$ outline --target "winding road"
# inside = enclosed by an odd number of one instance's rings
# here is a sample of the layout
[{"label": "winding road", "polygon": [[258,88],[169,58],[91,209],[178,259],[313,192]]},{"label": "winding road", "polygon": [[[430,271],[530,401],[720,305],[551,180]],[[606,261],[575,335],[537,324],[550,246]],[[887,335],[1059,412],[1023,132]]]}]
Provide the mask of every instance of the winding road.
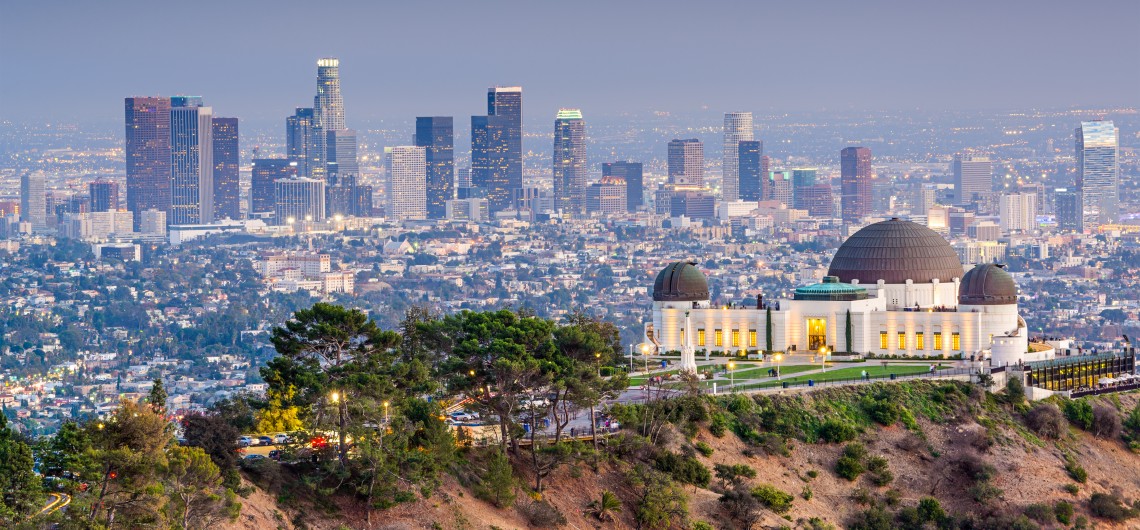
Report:
[{"label": "winding road", "polygon": [[48,497],[48,501],[40,512],[35,515],[40,516],[49,515],[67,506],[71,502],[71,498],[69,495],[61,493],[51,493]]}]

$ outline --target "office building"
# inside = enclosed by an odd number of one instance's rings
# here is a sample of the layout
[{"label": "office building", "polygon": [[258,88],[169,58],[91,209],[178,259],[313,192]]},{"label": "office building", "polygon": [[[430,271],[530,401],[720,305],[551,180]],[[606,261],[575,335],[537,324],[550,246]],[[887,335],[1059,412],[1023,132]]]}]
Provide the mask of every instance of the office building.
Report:
[{"label": "office building", "polygon": [[674,139],[668,143],[668,183],[683,186],[704,187],[704,155],[703,144],[699,139]]},{"label": "office building", "polygon": [[427,176],[426,171],[426,148],[417,146],[398,146],[385,148],[385,161],[387,177],[385,216],[390,219],[401,220],[427,219],[426,198]]},{"label": "office building", "polygon": [[485,222],[489,220],[488,203],[486,199],[482,198],[469,198],[467,199],[454,199],[446,201],[446,219],[450,220],[480,222]]},{"label": "office building", "polygon": [[347,175],[337,179],[337,183],[326,185],[326,204],[325,208],[327,217],[343,216],[368,217],[372,216],[373,190],[371,186],[359,185],[357,177],[352,175]]},{"label": "office building", "polygon": [[621,177],[605,176],[600,181],[589,186],[585,191],[586,211],[591,214],[599,214],[603,215],[616,214],[627,210],[627,203],[626,196],[627,184]]},{"label": "office building", "polygon": [[756,202],[764,199],[764,194],[767,171],[763,149],[763,141],[745,140],[737,143],[737,170],[739,187],[738,199],[742,201]]},{"label": "office building", "polygon": [[[454,140],[453,117],[437,116],[435,117],[417,117],[414,145],[425,148],[427,180],[427,218],[438,219],[446,218],[446,203],[455,197]],[[470,187],[468,174],[466,187]]]},{"label": "office building", "polygon": [[167,220],[172,224],[200,224],[213,222],[213,199],[214,177],[212,130],[212,108],[203,106],[202,98],[194,96],[180,96],[171,98],[170,124],[171,138],[171,204]]},{"label": "office building", "polygon": [[212,118],[213,142],[214,183],[213,194],[215,219],[229,219],[238,220],[242,218],[241,212],[239,167],[240,161],[239,126],[237,118]]},{"label": "office building", "polygon": [[795,209],[807,210],[810,216],[818,218],[830,218],[834,216],[834,204],[833,193],[830,185],[826,184],[817,184],[796,189],[794,197]]},{"label": "office building", "polygon": [[511,207],[513,191],[522,187],[522,88],[516,87],[493,87],[488,90],[488,112],[486,116],[472,116],[472,183],[474,187],[482,188],[492,213]]},{"label": "office building", "polygon": [[1068,232],[1083,232],[1084,228],[1083,202],[1079,191],[1063,188],[1055,189],[1054,196],[1054,209],[1058,230]]},{"label": "office building", "polygon": [[1036,217],[1038,212],[1037,201],[1037,195],[1033,193],[1015,193],[1000,196],[999,205],[999,217],[1001,230],[1005,233],[1017,231],[1031,231],[1036,229]]},{"label": "office building", "polygon": [[458,168],[456,172],[456,189],[458,194],[460,189],[469,189],[472,187],[471,170],[468,166],[462,168]]},{"label": "office building", "polygon": [[276,188],[275,184],[278,180],[298,178],[297,163],[284,158],[280,159],[256,159],[252,160],[250,198],[250,218],[257,214],[264,216],[275,211],[276,205]]},{"label": "office building", "polygon": [[345,115],[339,75],[339,60],[335,58],[322,58],[317,61],[317,94],[314,98],[313,116],[314,124],[326,131],[345,129]]},{"label": "office building", "polygon": [[1112,121],[1085,121],[1076,129],[1077,189],[1080,193],[1083,203],[1084,229],[1095,230],[1099,225],[1117,223],[1119,216],[1119,171],[1117,157],[1119,141],[1119,131]]},{"label": "office building", "polygon": [[47,229],[47,198],[45,176],[41,173],[28,173],[21,175],[20,188],[20,220],[30,223],[32,231],[43,231]]},{"label": "office building", "polygon": [[334,184],[341,176],[359,176],[359,170],[357,151],[357,138],[355,130],[347,129],[326,130],[326,180]]},{"label": "office building", "polygon": [[793,197],[793,171],[770,171],[768,174],[768,187],[770,194],[765,200],[775,200],[789,207],[794,206]]},{"label": "office building", "polygon": [[152,208],[166,213],[171,207],[171,99],[162,97],[125,97],[125,140],[126,196],[127,209],[135,214],[135,228],[139,226],[141,212]]},{"label": "office building", "polygon": [[979,202],[987,202],[989,194],[993,191],[992,163],[989,158],[969,155],[955,154],[952,164],[952,170],[955,190],[956,204],[964,206],[973,206],[977,208]]},{"label": "office building", "polygon": [[602,177],[615,177],[623,179],[625,183],[626,209],[630,212],[637,212],[644,203],[644,191],[643,166],[641,162],[618,161],[610,163],[602,163]]},{"label": "office building", "polygon": [[845,224],[856,224],[872,213],[872,154],[870,149],[865,147],[846,147],[841,152],[841,201],[842,219]]},{"label": "office building", "polygon": [[151,236],[166,236],[167,230],[166,212],[154,209],[150,209],[143,212],[138,216],[140,220],[140,226],[136,231],[142,235]]},{"label": "office building", "polygon": [[277,225],[292,225],[297,222],[321,222],[325,220],[325,182],[320,180],[300,177],[280,179],[274,182],[274,217]]},{"label": "office building", "polygon": [[[323,130],[315,125],[313,108],[296,108],[294,115],[286,117],[286,153],[288,161],[297,162],[298,176],[324,179],[324,154],[315,152],[314,143],[314,135],[318,132],[323,134]],[[321,170],[314,172],[313,165],[319,165]]]},{"label": "office building", "polygon": [[554,210],[564,215],[579,216],[585,214],[586,175],[587,171],[585,123],[580,109],[564,109],[558,111],[554,125],[553,160],[553,174]]},{"label": "office building", "polygon": [[685,217],[710,221],[715,220],[716,216],[714,197],[701,191],[689,190],[676,190],[670,196],[670,205],[669,212],[671,217]]},{"label": "office building", "polygon": [[739,147],[740,141],[753,141],[753,117],[751,112],[730,112],[724,114],[723,131],[722,194],[724,201],[735,201],[740,198]]},{"label": "office building", "polygon": [[117,182],[100,180],[92,182],[88,184],[89,199],[90,203],[89,207],[89,211],[94,212],[99,212],[110,211],[119,209],[119,185]]}]

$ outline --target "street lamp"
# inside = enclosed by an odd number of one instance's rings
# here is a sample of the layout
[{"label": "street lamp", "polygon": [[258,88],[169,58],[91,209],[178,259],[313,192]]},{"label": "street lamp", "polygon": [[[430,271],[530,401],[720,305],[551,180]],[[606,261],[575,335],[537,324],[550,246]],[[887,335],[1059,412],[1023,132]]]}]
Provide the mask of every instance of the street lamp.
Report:
[{"label": "street lamp", "polygon": [[730,360],[727,364],[727,368],[729,372],[730,378],[730,390],[736,390],[733,388],[734,384],[734,374],[735,362]]},{"label": "street lamp", "polygon": [[330,399],[333,404],[334,402],[334,404],[339,402],[340,396],[338,392],[334,391],[330,394]]},{"label": "street lamp", "polygon": [[781,378],[780,363],[782,360],[782,353],[776,353],[774,357],[774,361],[776,364],[776,374],[778,381]]},{"label": "street lamp", "polygon": [[600,351],[595,353],[596,363],[597,373],[599,377],[601,377],[600,372],[600,359],[601,355]]},{"label": "street lamp", "polygon": [[389,406],[389,402],[384,400],[383,404],[385,416],[385,424],[389,423],[389,411],[388,413]]},{"label": "street lamp", "polygon": [[822,369],[825,374],[826,370],[826,360],[829,350],[826,345],[820,347],[819,351],[821,358],[821,363]]},{"label": "street lamp", "polygon": [[646,343],[641,343],[641,354],[642,354],[645,366],[645,372],[648,373],[648,358],[647,358],[649,350],[649,345]]}]

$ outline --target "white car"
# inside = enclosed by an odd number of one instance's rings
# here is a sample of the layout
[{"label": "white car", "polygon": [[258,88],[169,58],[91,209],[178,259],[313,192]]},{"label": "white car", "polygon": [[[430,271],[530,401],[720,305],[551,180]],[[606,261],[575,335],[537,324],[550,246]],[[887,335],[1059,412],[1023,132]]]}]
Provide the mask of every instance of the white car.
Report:
[{"label": "white car", "polygon": [[520,399],[520,405],[524,410],[528,410],[532,408],[542,408],[550,406],[550,402],[547,398],[539,396],[540,397],[526,398]]},{"label": "white car", "polygon": [[452,414],[451,417],[454,421],[461,422],[465,422],[477,420],[479,419],[479,414],[476,412],[463,410]]},{"label": "white car", "polygon": [[253,442],[251,438],[247,436],[243,436],[238,439],[237,443],[238,443],[239,447],[247,447],[251,446]]},{"label": "white car", "polygon": [[284,434],[277,434],[274,438],[274,444],[285,444],[289,443],[289,437]]}]

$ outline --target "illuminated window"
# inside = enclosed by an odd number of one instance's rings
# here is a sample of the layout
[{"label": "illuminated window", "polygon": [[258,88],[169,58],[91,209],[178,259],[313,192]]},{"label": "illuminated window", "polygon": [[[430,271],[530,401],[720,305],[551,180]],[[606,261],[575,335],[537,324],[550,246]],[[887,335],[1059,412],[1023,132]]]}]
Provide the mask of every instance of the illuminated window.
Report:
[{"label": "illuminated window", "polygon": [[714,334],[714,345],[718,347],[723,347],[723,331],[720,329],[715,329]]},{"label": "illuminated window", "polygon": [[944,332],[936,332],[934,335],[934,349],[939,351],[943,349],[943,342]]},{"label": "illuminated window", "polygon": [[906,347],[906,332],[898,332],[897,337],[898,335],[897,348],[905,351]]},{"label": "illuminated window", "polygon": [[889,347],[888,334],[886,331],[880,331],[880,349],[886,349]]},{"label": "illuminated window", "polygon": [[749,347],[757,347],[757,330],[749,330]]},{"label": "illuminated window", "polygon": [[680,331],[680,343],[683,344],[685,343],[685,331],[686,330],[682,329]]},{"label": "illuminated window", "polygon": [[738,329],[733,329],[731,333],[731,343],[733,347],[740,347],[740,333]]},{"label": "illuminated window", "polygon": [[925,332],[916,333],[916,344],[915,346],[917,350],[925,350]]},{"label": "illuminated window", "polygon": [[952,332],[952,350],[957,351],[961,351],[961,346],[960,333],[958,332]]},{"label": "illuminated window", "polygon": [[697,336],[697,340],[698,344],[697,345],[702,347],[705,346],[706,338],[705,331],[702,327],[697,330],[698,335]]}]

